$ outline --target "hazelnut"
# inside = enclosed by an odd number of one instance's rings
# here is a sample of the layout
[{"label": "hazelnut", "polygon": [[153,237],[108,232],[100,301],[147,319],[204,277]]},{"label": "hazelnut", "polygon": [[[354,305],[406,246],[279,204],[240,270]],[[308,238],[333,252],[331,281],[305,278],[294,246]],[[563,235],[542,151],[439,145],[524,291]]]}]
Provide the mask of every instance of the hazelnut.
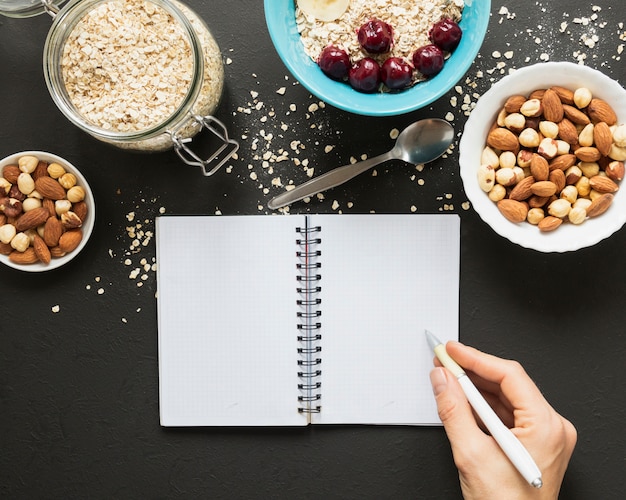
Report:
[{"label": "hazelnut", "polygon": [[529,128],[525,128],[520,134],[518,139],[521,146],[528,148],[538,147],[540,143],[539,135],[536,130]]},{"label": "hazelnut", "polygon": [[16,234],[16,229],[14,225],[10,224],[5,224],[0,227],[0,242],[8,245]]},{"label": "hazelnut", "polygon": [[590,90],[586,88],[579,88],[574,91],[573,101],[575,105],[580,109],[586,108],[590,103],[592,98],[592,94]]},{"label": "hazelnut", "polygon": [[18,177],[17,184],[19,190],[25,195],[29,195],[35,188],[35,183],[32,177],[29,173],[22,172]]},{"label": "hazelnut", "polygon": [[28,235],[22,232],[15,234],[10,243],[13,248],[19,252],[24,252],[30,245],[30,239]]},{"label": "hazelnut", "polygon": [[39,162],[38,158],[30,155],[26,155],[18,158],[18,164],[19,168],[22,172],[30,174],[30,173],[34,172]]},{"label": "hazelnut", "polygon": [[74,229],[80,227],[82,224],[82,220],[78,217],[79,216],[70,210],[61,214],[60,218],[62,224],[65,229]]},{"label": "hazelnut", "polygon": [[22,202],[22,206],[23,212],[27,212],[34,209],[42,206],[42,202],[40,199],[32,197],[28,197]]},{"label": "hazelnut", "polygon": [[606,176],[615,181],[621,181],[625,174],[625,167],[624,162],[620,161],[611,161],[605,169]]},{"label": "hazelnut", "polygon": [[526,118],[520,113],[512,113],[507,115],[504,121],[504,126],[514,132],[517,133],[521,132],[526,126]]},{"label": "hazelnut", "polygon": [[481,157],[481,165],[488,165],[494,168],[494,169],[499,167],[499,158],[493,149],[488,146],[483,149]]},{"label": "hazelnut", "polygon": [[60,216],[64,213],[70,210],[72,205],[70,201],[66,199],[64,200],[59,200],[55,201],[55,209],[56,213]]},{"label": "hazelnut", "polygon": [[68,190],[76,185],[77,181],[76,177],[74,174],[70,173],[64,173],[58,180],[59,183],[67,190]]},{"label": "hazelnut", "polygon": [[22,204],[20,200],[13,198],[2,198],[0,201],[0,210],[2,210],[7,217],[12,218],[18,217],[22,212]]},{"label": "hazelnut", "polygon": [[544,120],[539,123],[539,129],[543,136],[547,138],[555,139],[558,135],[559,131],[558,125],[556,123]]},{"label": "hazelnut", "polygon": [[539,208],[531,208],[528,212],[527,216],[527,220],[530,224],[537,225],[545,216],[543,209]]},{"label": "hazelnut", "polygon": [[530,150],[529,150],[524,149],[520,150],[517,156],[517,165],[523,168],[528,168],[530,165],[531,161],[533,157],[533,152]]},{"label": "hazelnut", "polygon": [[57,163],[52,163],[48,165],[47,169],[48,175],[54,179],[57,179],[64,175],[66,172],[65,168],[61,165]]},{"label": "hazelnut", "polygon": [[8,194],[12,186],[13,185],[4,178],[5,177],[0,177],[0,191],[4,191],[4,194]]},{"label": "hazelnut", "polygon": [[558,150],[558,145],[556,140],[547,136],[546,138],[542,139],[539,144],[537,153],[547,159],[551,159],[557,156]]},{"label": "hazelnut", "polygon": [[537,98],[533,98],[526,101],[520,108],[520,113],[527,117],[536,117],[541,115],[543,110],[541,101]]},{"label": "hazelnut", "polygon": [[568,200],[563,198],[559,198],[551,203],[548,207],[548,213],[555,217],[562,218],[566,217],[571,209],[571,204]]},{"label": "hazelnut", "polygon": [[626,147],[626,124],[622,124],[616,127],[615,127],[612,133],[613,138],[613,142],[619,147]]}]

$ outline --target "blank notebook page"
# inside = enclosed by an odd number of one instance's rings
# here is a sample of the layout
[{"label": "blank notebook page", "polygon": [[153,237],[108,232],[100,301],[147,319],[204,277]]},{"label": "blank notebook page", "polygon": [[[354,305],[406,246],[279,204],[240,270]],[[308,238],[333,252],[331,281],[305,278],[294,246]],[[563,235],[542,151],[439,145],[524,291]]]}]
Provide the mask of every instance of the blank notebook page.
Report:
[{"label": "blank notebook page", "polygon": [[458,339],[459,218],[455,215],[378,215],[322,216],[314,215],[311,221],[321,227],[321,303],[322,364],[321,413],[313,417],[315,423],[406,424],[440,424],[429,380],[429,373],[433,366],[433,355],[426,342],[424,330],[429,329],[443,340]]},{"label": "blank notebook page", "polygon": [[295,251],[295,217],[198,217],[157,217],[157,242],[160,394],[161,426],[305,425],[307,417],[298,413],[296,366],[297,335],[295,331],[296,318]]}]

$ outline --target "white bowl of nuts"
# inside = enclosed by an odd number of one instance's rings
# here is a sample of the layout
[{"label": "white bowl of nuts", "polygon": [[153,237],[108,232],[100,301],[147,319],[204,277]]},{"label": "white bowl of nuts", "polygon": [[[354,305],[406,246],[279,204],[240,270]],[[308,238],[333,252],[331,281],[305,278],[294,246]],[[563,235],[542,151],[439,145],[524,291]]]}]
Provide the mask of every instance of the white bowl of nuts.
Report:
[{"label": "white bowl of nuts", "polygon": [[86,180],[76,167],[61,157],[42,151],[26,151],[13,154],[0,161],[0,262],[16,269],[32,272],[46,271],[60,267],[74,258],[86,244],[92,232],[95,220],[95,205],[92,192]]},{"label": "white bowl of nuts", "polygon": [[591,246],[608,237],[621,228],[626,220],[626,186],[621,186],[626,158],[626,90],[615,81],[598,71],[584,66],[566,62],[550,62],[537,64],[520,69],[502,79],[481,97],[466,124],[460,144],[460,168],[465,192],[479,216],[500,235],[521,246],[543,252],[565,252]]}]

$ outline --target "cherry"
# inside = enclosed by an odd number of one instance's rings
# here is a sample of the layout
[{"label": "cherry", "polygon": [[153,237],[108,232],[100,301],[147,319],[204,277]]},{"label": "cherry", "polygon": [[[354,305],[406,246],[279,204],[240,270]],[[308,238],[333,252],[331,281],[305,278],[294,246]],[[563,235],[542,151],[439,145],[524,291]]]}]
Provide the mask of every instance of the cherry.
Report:
[{"label": "cherry", "polygon": [[350,69],[348,77],[350,85],[356,90],[367,93],[371,93],[377,90],[381,81],[380,73],[381,73],[379,64],[374,59],[366,57],[356,62]]},{"label": "cherry", "polygon": [[359,29],[357,35],[359,43],[363,49],[372,54],[380,54],[388,52],[393,45],[393,28],[388,24],[379,20],[373,19],[363,24]]},{"label": "cherry", "polygon": [[434,76],[441,71],[444,63],[444,59],[442,50],[434,44],[419,47],[413,54],[413,62],[414,66],[420,73],[426,77]]},{"label": "cherry", "polygon": [[347,77],[351,64],[349,56],[346,51],[333,45],[330,45],[324,48],[318,59],[318,64],[322,71],[331,78],[337,80],[341,80]]},{"label": "cherry", "polygon": [[449,18],[444,18],[433,25],[429,32],[429,37],[432,43],[436,45],[442,50],[450,52],[454,50],[458,45],[462,36],[462,30],[456,22]]},{"label": "cherry", "polygon": [[389,57],[383,64],[381,68],[381,78],[383,82],[389,89],[396,90],[404,89],[412,83],[413,69],[410,64],[409,64],[400,57]]}]

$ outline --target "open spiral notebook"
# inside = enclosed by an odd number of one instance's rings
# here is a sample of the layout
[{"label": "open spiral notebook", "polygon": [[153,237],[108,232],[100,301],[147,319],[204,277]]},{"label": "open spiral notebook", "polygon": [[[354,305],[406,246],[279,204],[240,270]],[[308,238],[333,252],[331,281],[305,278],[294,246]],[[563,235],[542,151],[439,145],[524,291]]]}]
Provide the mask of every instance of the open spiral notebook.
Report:
[{"label": "open spiral notebook", "polygon": [[428,328],[443,340],[458,339],[459,219],[457,215],[366,215],[212,216],[160,216],[156,223],[157,259],[160,423],[164,426],[289,426],[314,424],[365,424],[438,425],[439,421],[428,376],[433,358],[423,333]]}]

